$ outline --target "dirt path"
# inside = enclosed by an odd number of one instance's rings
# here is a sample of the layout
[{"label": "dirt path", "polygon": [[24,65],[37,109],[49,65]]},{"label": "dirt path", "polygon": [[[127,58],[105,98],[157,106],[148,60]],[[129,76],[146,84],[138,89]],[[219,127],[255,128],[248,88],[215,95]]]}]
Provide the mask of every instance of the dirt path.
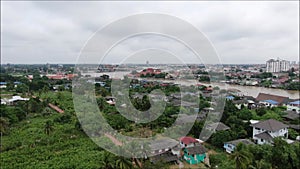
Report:
[{"label": "dirt path", "polygon": [[57,106],[54,105],[50,103],[49,102],[48,106],[53,109],[59,113],[63,114],[65,112]]},{"label": "dirt path", "polygon": [[113,136],[107,133],[105,133],[105,136],[111,139],[111,141],[116,145],[121,146],[124,144],[118,140]]},{"label": "dirt path", "polygon": [[[59,113],[63,114],[64,112],[64,110],[63,110],[57,106],[53,104],[49,103],[48,106]],[[37,97],[33,95],[32,98],[37,98]],[[38,99],[42,102],[44,101],[42,99]]]}]

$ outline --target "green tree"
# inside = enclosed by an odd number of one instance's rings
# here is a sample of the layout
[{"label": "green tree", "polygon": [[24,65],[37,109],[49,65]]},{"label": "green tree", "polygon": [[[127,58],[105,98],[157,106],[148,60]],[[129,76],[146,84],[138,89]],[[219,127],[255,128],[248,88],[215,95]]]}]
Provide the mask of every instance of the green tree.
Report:
[{"label": "green tree", "polygon": [[[298,168],[300,167],[299,162],[300,162],[297,156],[297,152],[299,155],[299,148],[295,147],[297,146],[294,147],[286,142],[286,141],[279,137],[274,139],[274,147],[272,153],[272,162],[273,168],[280,168],[291,169]],[[298,144],[299,147],[299,143],[295,143]]]},{"label": "green tree", "polygon": [[228,160],[227,154],[223,153],[215,153],[217,154],[213,154],[209,155],[209,159],[211,167],[211,169],[233,169],[234,167],[234,165],[233,160]]},{"label": "green tree", "polygon": [[1,137],[2,139],[2,135],[7,134],[9,129],[9,119],[2,117],[0,117],[0,127]]},{"label": "green tree", "polygon": [[210,139],[211,140],[211,144],[217,147],[222,147],[224,143],[224,142],[229,141],[232,139],[230,133],[231,132],[227,130],[225,131],[219,131],[213,134]]},{"label": "green tree", "polygon": [[112,154],[106,151],[103,151],[100,158],[100,168],[103,169],[111,169],[115,168],[115,156]]},{"label": "green tree", "polygon": [[297,131],[291,128],[289,128],[288,131],[288,137],[291,139],[295,140],[296,138],[299,134]]},{"label": "green tree", "polygon": [[240,110],[238,114],[238,118],[245,120],[249,120],[252,119],[252,113],[249,109],[245,108],[241,110]]},{"label": "green tree", "polygon": [[235,164],[236,167],[234,168],[239,169],[247,169],[249,164],[251,163],[252,159],[252,155],[248,150],[244,144],[240,143],[236,146],[236,147],[234,151],[230,156],[230,158],[234,160]]},{"label": "green tree", "polygon": [[115,163],[116,163],[116,168],[121,169],[132,169],[133,167],[132,162],[128,159],[121,156],[122,157],[118,157]]},{"label": "green tree", "polygon": [[47,121],[46,122],[44,126],[44,130],[47,135],[51,135],[49,134],[54,130],[53,126],[53,122],[49,120]]}]

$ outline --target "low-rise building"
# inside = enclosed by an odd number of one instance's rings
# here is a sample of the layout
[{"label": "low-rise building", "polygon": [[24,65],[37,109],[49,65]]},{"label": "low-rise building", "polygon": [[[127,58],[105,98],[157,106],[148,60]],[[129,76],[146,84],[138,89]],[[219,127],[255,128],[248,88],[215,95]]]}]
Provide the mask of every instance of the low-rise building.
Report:
[{"label": "low-rise building", "polygon": [[180,147],[183,148],[194,147],[195,143],[198,143],[198,141],[194,138],[186,136],[181,138],[180,139]]},{"label": "low-rise building", "polygon": [[248,139],[236,139],[238,140],[234,140],[227,142],[224,143],[224,148],[226,152],[231,153],[234,151],[236,146],[240,143],[247,144],[245,145],[254,144],[253,142]]},{"label": "low-rise building", "polygon": [[183,154],[184,152],[183,158],[187,163],[192,164],[198,164],[202,162],[204,162],[204,161],[206,157],[206,150],[203,145],[199,144],[201,143],[197,143],[192,147],[187,147],[183,149]]},{"label": "low-rise building", "polygon": [[216,131],[221,131],[228,130],[231,128],[229,127],[223,123],[221,122],[217,122],[215,123],[209,124],[207,125],[207,129],[215,132]]},{"label": "low-rise building", "polygon": [[[259,93],[257,97],[256,98],[257,101],[262,102],[268,101],[272,100],[272,103],[271,102],[267,102],[272,104],[274,103],[277,102],[276,106],[277,105],[283,105],[283,106],[287,104],[289,102],[289,98],[287,97],[286,97],[275,95],[263,93]],[[274,100],[275,102],[273,102]]]},{"label": "low-rise building", "polygon": [[299,115],[300,111],[300,100],[295,100],[297,101],[289,102],[287,105],[287,110],[290,111],[294,111],[298,113]]}]

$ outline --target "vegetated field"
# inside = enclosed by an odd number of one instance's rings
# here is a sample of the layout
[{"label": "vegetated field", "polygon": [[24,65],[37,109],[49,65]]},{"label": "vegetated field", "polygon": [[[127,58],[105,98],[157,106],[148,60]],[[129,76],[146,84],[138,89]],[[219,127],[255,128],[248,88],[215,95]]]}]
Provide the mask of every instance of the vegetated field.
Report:
[{"label": "vegetated field", "polygon": [[101,148],[100,148],[94,143],[83,133],[75,129],[74,123],[60,123],[54,122],[52,131],[47,135],[45,132],[45,125],[46,121],[51,120],[55,121],[55,120],[63,115],[54,113],[46,117],[41,115],[33,114],[25,120],[11,127],[10,134],[2,137],[1,146],[1,168],[24,168],[22,169],[29,168],[99,168],[99,158],[103,152]]}]

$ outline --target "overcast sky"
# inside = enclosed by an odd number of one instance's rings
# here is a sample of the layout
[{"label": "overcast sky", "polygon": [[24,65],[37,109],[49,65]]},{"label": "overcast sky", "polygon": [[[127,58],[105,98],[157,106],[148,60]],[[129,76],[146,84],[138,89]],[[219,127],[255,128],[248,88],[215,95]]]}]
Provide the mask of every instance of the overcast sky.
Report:
[{"label": "overcast sky", "polygon": [[[221,62],[227,64],[232,63],[236,64],[243,63],[262,63],[271,58],[280,58],[292,61],[299,61],[299,2],[270,2],[266,1],[262,2],[171,2],[58,2],[5,2],[1,1],[1,63],[27,64],[40,63],[75,63],[80,52],[87,40],[98,30],[104,26],[114,21],[129,15],[144,13],[161,13],[175,16],[184,20],[190,23],[204,33],[214,46],[219,56]],[[140,38],[129,44],[141,44],[144,38]],[[160,62],[161,57],[154,57],[149,63]],[[154,38],[149,42],[155,44],[162,39]],[[112,59],[107,58],[107,62],[117,62]],[[137,55],[133,51],[132,56]],[[118,53],[122,55],[121,49]],[[148,53],[155,54],[153,51]],[[165,56],[169,57],[170,53]]]}]

